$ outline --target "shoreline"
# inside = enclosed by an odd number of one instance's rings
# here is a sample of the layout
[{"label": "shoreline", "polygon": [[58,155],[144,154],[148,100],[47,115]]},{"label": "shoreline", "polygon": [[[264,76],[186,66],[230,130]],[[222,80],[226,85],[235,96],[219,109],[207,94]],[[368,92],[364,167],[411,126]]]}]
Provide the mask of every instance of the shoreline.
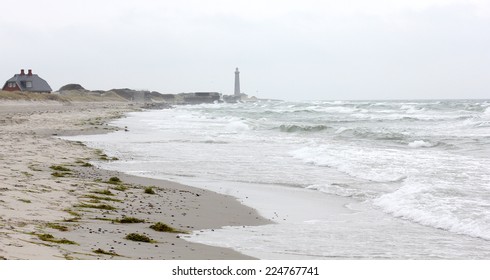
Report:
[{"label": "shoreline", "polygon": [[[103,135],[74,137],[69,139],[82,141],[91,147],[105,149],[110,156],[121,157],[124,161],[107,164],[103,162],[96,164],[103,168],[122,171],[130,174],[170,180],[197,187],[235,196],[244,204],[258,210],[261,215],[278,223],[255,227],[227,227],[219,230],[199,232],[191,236],[189,240],[215,246],[228,247],[260,259],[469,259],[488,258],[488,242],[471,236],[429,226],[395,216],[373,203],[376,196],[365,193],[366,197],[352,196],[348,193],[333,194],[320,188],[294,188],[290,185],[275,184],[262,184],[261,172],[267,169],[267,174],[276,174],[273,169],[284,171],[289,169],[283,165],[260,165],[264,169],[256,170],[246,168],[262,159],[250,152],[251,160],[242,166],[238,161],[267,139],[261,138],[254,130],[237,132],[227,126],[230,122],[220,119],[220,112],[204,117],[211,122],[204,122],[200,115],[187,121],[186,117],[202,110],[193,108],[177,108],[173,111],[149,111],[128,114],[128,118],[121,119],[110,123],[129,131],[119,131],[109,136]],[[244,172],[256,172],[257,180],[240,173],[233,163],[235,159]],[[335,177],[326,176],[321,178],[327,182],[336,180]],[[229,157],[219,152],[221,150],[234,153]],[[235,132],[229,137],[220,138],[226,132]],[[306,175],[316,173],[305,173],[299,178],[310,179]],[[281,166],[287,169],[271,168],[267,166]],[[288,146],[287,152],[298,147]],[[241,155],[240,150],[248,151]]]},{"label": "shoreline", "polygon": [[[156,232],[148,226],[160,221],[180,231],[215,229],[227,226],[241,226],[262,225],[270,223],[254,210],[242,204],[233,197],[172,182],[128,175],[118,172],[99,169],[87,163],[92,160],[113,160],[103,156],[103,152],[89,148],[81,143],[61,139],[55,136],[107,133],[118,129],[107,125],[108,121],[122,116],[126,113],[139,110],[138,106],[123,102],[84,102],[68,104],[49,102],[8,101],[0,104],[0,125],[2,129],[1,139],[5,150],[0,157],[0,208],[2,212],[0,219],[0,258],[5,259],[192,259],[254,259],[230,249],[209,246],[184,240],[178,233]],[[153,239],[151,243],[130,241],[124,238],[129,233],[143,234]],[[120,223],[124,216],[144,220],[144,223]],[[147,194],[144,189],[151,186],[155,194]],[[111,182],[109,178],[119,178]]]}]

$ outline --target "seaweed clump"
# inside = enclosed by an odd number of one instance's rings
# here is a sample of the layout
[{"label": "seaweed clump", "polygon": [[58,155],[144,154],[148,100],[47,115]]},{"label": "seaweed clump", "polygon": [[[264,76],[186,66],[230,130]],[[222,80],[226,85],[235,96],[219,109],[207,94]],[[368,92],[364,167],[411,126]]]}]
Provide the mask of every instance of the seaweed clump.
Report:
[{"label": "seaweed clump", "polygon": [[144,193],[149,194],[155,194],[155,192],[153,188],[154,187],[147,187],[144,189]]},{"label": "seaweed clump", "polygon": [[153,241],[149,237],[143,234],[133,233],[131,233],[126,235],[125,239],[133,241],[140,242],[150,243]]},{"label": "seaweed clump", "polygon": [[60,239],[56,239],[53,235],[49,234],[38,234],[37,236],[43,241],[56,243],[61,244],[65,244],[78,245],[76,242],[65,239],[66,238]]},{"label": "seaweed clump", "polygon": [[115,220],[116,222],[121,223],[143,223],[146,222],[142,219],[137,218],[133,217],[124,217],[121,219]]},{"label": "seaweed clump", "polygon": [[188,232],[178,230],[166,224],[159,222],[158,222],[153,225],[150,226],[150,228],[156,231],[162,232],[177,233],[186,233]]}]

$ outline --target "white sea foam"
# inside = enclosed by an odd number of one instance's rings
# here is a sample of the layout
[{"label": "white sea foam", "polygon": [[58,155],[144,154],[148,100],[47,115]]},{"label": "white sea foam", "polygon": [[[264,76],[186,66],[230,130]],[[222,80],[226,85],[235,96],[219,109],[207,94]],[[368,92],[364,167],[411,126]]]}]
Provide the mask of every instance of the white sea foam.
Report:
[{"label": "white sea foam", "polygon": [[249,125],[248,125],[244,122],[240,120],[232,120],[226,125],[226,129],[230,131],[234,131],[236,132],[248,130],[250,129]]},{"label": "white sea foam", "polygon": [[417,141],[410,142],[408,145],[409,147],[414,148],[419,148],[424,147],[422,148],[432,147],[435,145],[423,140],[415,140]]},{"label": "white sea foam", "polygon": [[338,128],[335,132],[336,134],[340,134],[348,130],[350,130],[350,128],[345,127],[342,127]]},{"label": "white sea foam", "polygon": [[440,194],[450,191],[446,186],[437,186],[426,184],[419,182],[407,181],[401,188],[394,192],[386,194],[374,200],[374,204],[380,207],[386,212],[398,217],[414,221],[420,224],[459,233],[490,240],[490,213],[479,211],[478,205],[484,206],[485,202],[478,199],[455,196],[446,197]]},{"label": "white sea foam", "polygon": [[306,163],[313,164],[322,167],[327,167],[334,168],[340,171],[360,179],[377,182],[396,182],[401,180],[406,177],[406,172],[411,170],[401,165],[407,160],[407,156],[394,150],[384,151],[373,149],[368,150],[361,148],[349,146],[345,147],[339,147],[328,145],[323,145],[316,147],[306,147],[290,152],[293,157],[302,160]]},{"label": "white sea foam", "polygon": [[490,106],[486,108],[483,113],[485,116],[490,116]]},{"label": "white sea foam", "polygon": [[369,198],[374,198],[379,194],[368,190],[355,188],[347,185],[331,184],[317,184],[315,185],[311,185],[307,187],[307,189],[316,190],[324,193],[331,194],[344,197],[348,197],[361,200],[363,201]]},{"label": "white sea foam", "polygon": [[412,105],[403,104],[400,108],[402,110],[410,110],[416,108]]},{"label": "white sea foam", "polygon": [[358,109],[354,108],[344,107],[340,107],[326,107],[318,108],[317,111],[322,112],[331,113],[335,113],[348,114],[353,113],[359,111]]}]

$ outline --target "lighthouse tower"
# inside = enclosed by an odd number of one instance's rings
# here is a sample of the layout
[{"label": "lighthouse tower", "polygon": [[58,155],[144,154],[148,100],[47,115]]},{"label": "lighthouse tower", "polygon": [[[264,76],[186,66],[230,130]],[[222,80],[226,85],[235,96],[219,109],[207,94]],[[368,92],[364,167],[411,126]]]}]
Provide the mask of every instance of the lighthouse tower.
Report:
[{"label": "lighthouse tower", "polygon": [[240,73],[237,67],[235,73],[235,78],[234,95],[236,96],[240,96],[240,84],[239,75]]}]

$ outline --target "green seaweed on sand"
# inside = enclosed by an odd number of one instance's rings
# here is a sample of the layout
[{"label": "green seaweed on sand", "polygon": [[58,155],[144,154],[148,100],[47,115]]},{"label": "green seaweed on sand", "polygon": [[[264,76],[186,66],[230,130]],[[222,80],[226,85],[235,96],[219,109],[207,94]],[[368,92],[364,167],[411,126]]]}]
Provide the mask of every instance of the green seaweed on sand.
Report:
[{"label": "green seaweed on sand", "polygon": [[95,150],[96,155],[98,155],[100,161],[101,160],[108,161],[110,160],[107,154],[105,154],[102,150],[98,149]]},{"label": "green seaweed on sand", "polygon": [[63,222],[78,222],[81,218],[81,214],[73,210],[69,209],[65,209],[64,211],[68,213],[73,216],[75,217],[71,218],[65,218],[64,217]]},{"label": "green seaweed on sand", "polygon": [[57,171],[68,172],[72,171],[71,170],[65,167],[58,165],[53,165],[49,167],[51,168],[50,169]]},{"label": "green seaweed on sand", "polygon": [[143,234],[133,233],[131,233],[126,235],[125,239],[138,242],[142,242],[151,243],[155,242],[147,236]]},{"label": "green seaweed on sand", "polygon": [[98,190],[90,191],[93,193],[104,195],[112,196],[114,195],[109,189],[106,189],[102,190]]},{"label": "green seaweed on sand", "polygon": [[113,189],[119,191],[125,191],[129,188],[127,186],[123,185],[118,185],[112,188]]},{"label": "green seaweed on sand", "polygon": [[154,187],[147,187],[144,189],[144,193],[149,194],[155,194],[155,192],[153,188]]},{"label": "green seaweed on sand", "polygon": [[116,210],[117,208],[113,206],[106,204],[95,204],[81,203],[77,205],[75,205],[75,207],[84,208],[89,208],[105,210]]},{"label": "green seaweed on sand", "polygon": [[109,197],[93,195],[94,194],[86,194],[88,195],[84,195],[83,198],[90,198],[96,200],[103,200],[108,201],[121,202],[122,200]]},{"label": "green seaweed on sand", "polygon": [[28,177],[32,177],[34,175],[28,172],[24,172],[26,171],[22,172],[21,172],[24,176]]},{"label": "green seaweed on sand", "polygon": [[74,163],[78,164],[83,167],[92,167],[93,165],[85,161],[81,160],[78,160]]},{"label": "green seaweed on sand", "polygon": [[97,254],[101,254],[113,256],[120,256],[120,255],[114,252],[106,251],[100,248],[97,249],[92,251],[93,252]]},{"label": "green seaweed on sand", "polygon": [[41,169],[37,167],[38,166],[34,164],[30,164],[28,167],[30,170],[40,172],[38,171],[42,171]]},{"label": "green seaweed on sand", "polygon": [[64,231],[62,232],[68,231],[68,227],[66,226],[54,223],[47,223],[46,226],[47,227],[54,229],[56,229],[60,231]]},{"label": "green seaweed on sand", "polygon": [[86,146],[83,142],[79,141],[75,141],[74,144],[84,147]]},{"label": "green seaweed on sand", "polygon": [[188,232],[178,230],[166,224],[159,222],[156,223],[150,226],[150,228],[156,231],[162,232],[177,233],[186,233]]},{"label": "green seaweed on sand", "polygon": [[66,238],[58,239],[53,236],[54,235],[48,234],[36,234],[39,238],[40,239],[43,241],[55,243],[62,244],[64,244],[79,245],[75,242],[70,240],[64,239]]},{"label": "green seaweed on sand", "polygon": [[133,217],[123,217],[122,219],[118,219],[114,220],[115,222],[120,223],[144,223],[145,221],[145,220]]},{"label": "green seaweed on sand", "polygon": [[76,217],[74,218],[65,218],[64,217],[63,222],[67,222],[74,223],[80,221],[80,218],[76,218]]},{"label": "green seaweed on sand", "polygon": [[75,217],[81,217],[81,215],[77,212],[70,209],[65,209],[64,211]]},{"label": "green seaweed on sand", "polygon": [[107,181],[105,181],[105,183],[117,185],[121,184],[123,182],[117,177],[112,177]]},{"label": "green seaweed on sand", "polygon": [[64,177],[69,173],[54,172],[50,174],[54,177]]}]

